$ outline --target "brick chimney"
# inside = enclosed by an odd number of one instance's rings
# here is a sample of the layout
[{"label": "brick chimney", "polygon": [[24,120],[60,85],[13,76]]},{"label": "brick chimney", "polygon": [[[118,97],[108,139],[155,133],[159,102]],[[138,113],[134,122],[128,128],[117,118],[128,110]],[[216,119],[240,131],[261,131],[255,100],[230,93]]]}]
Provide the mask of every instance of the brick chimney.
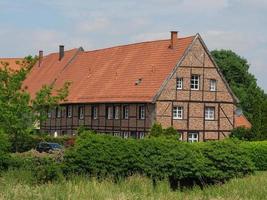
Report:
[{"label": "brick chimney", "polygon": [[64,56],[64,45],[59,45],[59,62]]},{"label": "brick chimney", "polygon": [[178,32],[176,31],[171,31],[171,41],[170,48],[173,49],[178,47]]},{"label": "brick chimney", "polygon": [[39,50],[39,68],[41,65],[41,63],[43,59],[43,50]]}]

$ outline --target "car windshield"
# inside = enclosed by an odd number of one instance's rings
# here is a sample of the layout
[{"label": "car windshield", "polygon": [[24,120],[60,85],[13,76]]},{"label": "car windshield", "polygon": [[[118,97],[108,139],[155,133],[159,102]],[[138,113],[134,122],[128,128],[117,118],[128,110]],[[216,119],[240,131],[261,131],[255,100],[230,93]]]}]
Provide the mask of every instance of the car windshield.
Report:
[{"label": "car windshield", "polygon": [[62,148],[61,145],[60,145],[57,143],[50,143],[50,146],[53,148],[57,148],[61,149]]}]

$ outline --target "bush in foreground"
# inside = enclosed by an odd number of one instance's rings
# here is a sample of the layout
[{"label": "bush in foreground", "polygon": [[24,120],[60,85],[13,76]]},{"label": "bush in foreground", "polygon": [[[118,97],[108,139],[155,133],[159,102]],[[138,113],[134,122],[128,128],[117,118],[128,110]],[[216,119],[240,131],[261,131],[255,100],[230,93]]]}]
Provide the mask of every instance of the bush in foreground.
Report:
[{"label": "bush in foreground", "polygon": [[240,145],[240,147],[244,149],[249,156],[250,158],[253,162],[254,163],[257,170],[267,170],[267,141],[262,141],[258,142],[242,142]]},{"label": "bush in foreground", "polygon": [[241,177],[254,171],[254,167],[248,156],[243,149],[239,148],[233,141],[223,141],[203,143],[194,145],[161,138],[155,138],[140,140],[135,140],[131,139],[127,140],[106,135],[86,134],[82,134],[78,139],[74,147],[66,152],[64,159],[64,169],[65,173],[72,172],[80,174],[86,174],[100,178],[111,177],[118,179],[123,178],[135,174],[142,174],[152,178],[154,181],[164,179],[169,179],[172,186],[177,187],[183,185],[203,184],[207,183],[222,182],[234,177]]},{"label": "bush in foreground", "polygon": [[12,170],[17,170],[28,171],[32,176],[33,177],[31,182],[35,184],[45,183],[50,182],[61,180],[63,177],[63,175],[61,166],[62,165],[51,158],[47,157],[22,157],[18,155],[12,155],[12,156],[9,160],[9,169]]}]

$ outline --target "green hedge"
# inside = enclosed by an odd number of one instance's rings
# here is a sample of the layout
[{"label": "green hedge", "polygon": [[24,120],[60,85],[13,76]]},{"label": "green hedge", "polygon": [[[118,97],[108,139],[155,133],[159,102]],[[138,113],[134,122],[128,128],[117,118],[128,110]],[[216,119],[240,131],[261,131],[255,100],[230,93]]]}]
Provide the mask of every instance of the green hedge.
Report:
[{"label": "green hedge", "polygon": [[53,142],[58,143],[62,145],[64,145],[66,141],[67,141],[71,138],[66,136],[62,137],[59,137],[55,138],[50,136],[44,135],[46,136],[30,135],[26,135],[18,139],[14,138],[10,138],[11,148],[11,152],[25,152],[36,148],[36,146],[41,142],[45,142],[43,141],[49,142]]},{"label": "green hedge", "polygon": [[222,182],[231,178],[236,177],[242,177],[253,172],[255,170],[254,163],[253,163],[245,150],[239,147],[239,142],[230,140],[225,140],[221,141],[218,141],[202,143],[198,143],[192,144],[198,148],[205,158],[205,166],[203,172],[202,170],[202,175],[206,182],[218,182],[216,181]]},{"label": "green hedge", "polygon": [[250,158],[254,163],[257,170],[267,170],[267,141],[260,141],[258,142],[244,142],[240,143],[240,145],[246,152],[249,156]]},{"label": "green hedge", "polygon": [[65,173],[71,172],[91,175],[99,178],[112,177],[116,179],[126,177],[137,173],[145,175],[155,180],[168,178],[172,184],[177,185],[183,183],[192,182],[204,184],[224,181],[234,177],[244,176],[254,171],[254,166],[245,151],[239,147],[233,141],[210,142],[198,144],[192,144],[159,138],[155,138],[140,140],[134,140],[132,139],[126,140],[112,136],[104,135],[82,134],[77,140],[74,148],[67,150],[64,159],[64,169]]}]

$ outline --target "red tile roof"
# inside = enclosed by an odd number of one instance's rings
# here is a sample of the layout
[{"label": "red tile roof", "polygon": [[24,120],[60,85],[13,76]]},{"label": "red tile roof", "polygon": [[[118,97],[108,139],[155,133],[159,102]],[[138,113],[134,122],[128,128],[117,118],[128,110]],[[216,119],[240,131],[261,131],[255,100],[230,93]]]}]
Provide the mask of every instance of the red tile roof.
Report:
[{"label": "red tile roof", "polygon": [[246,117],[242,114],[240,115],[235,115],[235,127],[239,127],[250,128],[253,126],[251,124]]},{"label": "red tile roof", "polygon": [[0,68],[4,67],[3,66],[3,63],[8,63],[8,68],[12,69],[13,70],[19,70],[21,66],[20,66],[19,62],[22,62],[23,60],[23,58],[0,58]]},{"label": "red tile roof", "polygon": [[58,61],[58,53],[51,54],[43,58],[41,66],[35,65],[24,84],[28,87],[28,91],[33,95],[40,89],[43,84],[48,84],[54,81],[56,88],[60,88],[67,80],[72,82],[68,98],[68,103],[85,103],[108,102],[152,102],[153,98],[159,90],[165,79],[169,76],[176,65],[192,42],[195,36],[179,38],[177,48],[173,49],[169,48],[170,40],[162,40],[132,44],[85,52],[75,49],[65,52],[64,60]]}]

